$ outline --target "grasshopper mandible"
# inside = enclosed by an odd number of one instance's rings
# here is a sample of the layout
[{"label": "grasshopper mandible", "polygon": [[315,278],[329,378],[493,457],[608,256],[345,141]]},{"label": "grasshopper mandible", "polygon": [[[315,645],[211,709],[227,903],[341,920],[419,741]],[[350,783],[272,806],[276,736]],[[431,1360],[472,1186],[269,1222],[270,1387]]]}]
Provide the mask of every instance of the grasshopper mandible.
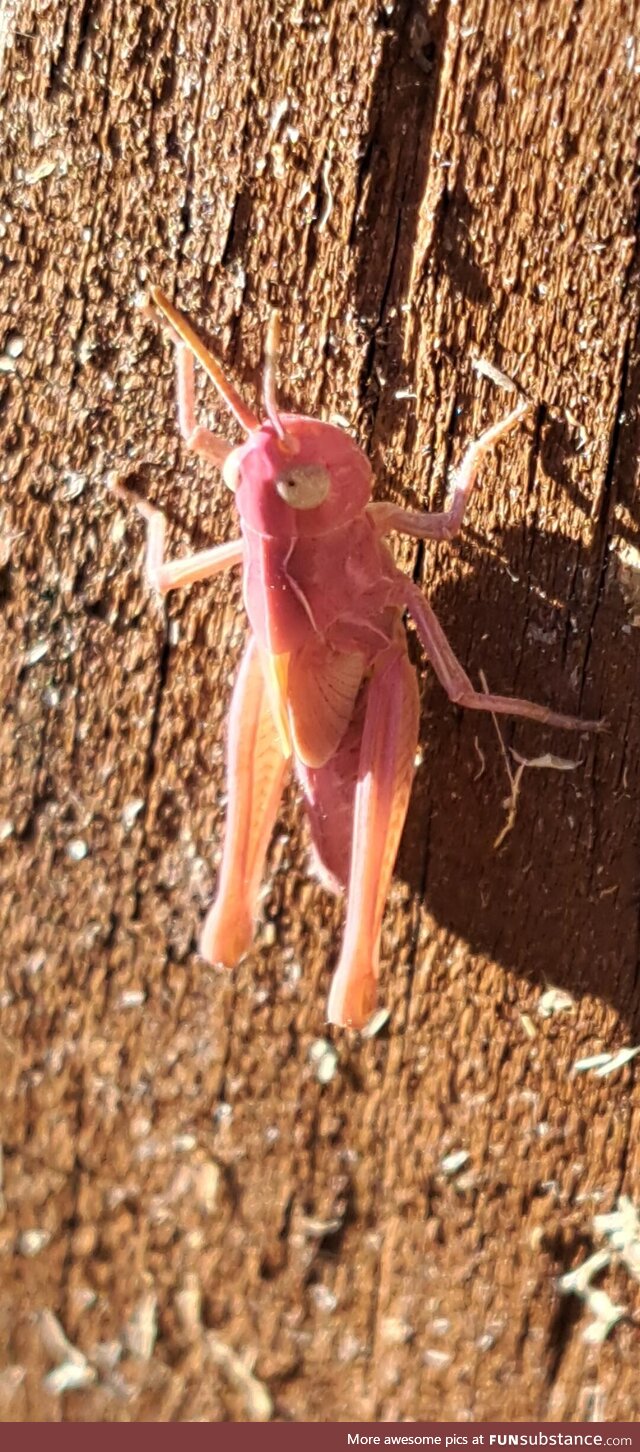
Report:
[{"label": "grasshopper mandible", "polygon": [[[227,744],[228,812],[216,898],[201,930],[200,953],[211,964],[233,967],[252,946],[264,860],[287,774],[293,766],[304,798],[318,876],[327,889],[347,892],[345,933],[329,996],[328,1021],[361,1029],[376,1003],[382,917],[411,792],[419,724],[419,688],[408,657],[403,615],[408,610],[437,676],[451,700],[462,707],[523,717],[560,729],[597,729],[599,723],[562,715],[526,700],[476,691],[452,649],[432,609],[415,584],[398,570],[383,537],[395,530],[419,539],[450,540],[459,530],[481,460],[533,407],[526,399],[469,446],[457,472],[449,506],[441,513],[419,512],[371,500],[372,471],[364,452],[340,427],[296,414],[280,413],[276,400],[277,315],[273,315],[268,333],[263,380],[264,422],[246,405],[190,324],[159,288],[151,293],[176,345],[179,428],[187,447],[221,469],[223,481],[235,493],[241,537],[171,562],[164,559],[165,517],[158,509],[118,485],[116,491],[134,504],[147,522],[146,578],[160,595],[241,565],[250,635],[233,692]],[[199,360],[247,437],[237,448],[196,422],[193,360]]]}]

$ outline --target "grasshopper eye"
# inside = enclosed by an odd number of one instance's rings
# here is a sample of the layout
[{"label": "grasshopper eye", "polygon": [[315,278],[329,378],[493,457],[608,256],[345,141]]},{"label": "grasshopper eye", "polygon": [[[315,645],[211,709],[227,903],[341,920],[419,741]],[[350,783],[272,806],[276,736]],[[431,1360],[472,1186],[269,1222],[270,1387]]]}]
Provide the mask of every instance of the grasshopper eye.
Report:
[{"label": "grasshopper eye", "polygon": [[292,469],[276,480],[275,485],[278,494],[292,509],[307,510],[315,508],[322,504],[327,497],[330,486],[330,478],[326,469],[319,465],[310,465]]}]

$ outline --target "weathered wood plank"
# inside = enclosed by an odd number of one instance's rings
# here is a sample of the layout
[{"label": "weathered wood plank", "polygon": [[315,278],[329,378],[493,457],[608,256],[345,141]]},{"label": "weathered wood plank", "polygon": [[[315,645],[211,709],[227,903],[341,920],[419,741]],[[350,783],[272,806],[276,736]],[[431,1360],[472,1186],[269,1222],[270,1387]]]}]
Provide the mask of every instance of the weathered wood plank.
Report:
[{"label": "weathered wood plank", "polygon": [[[2,66],[3,539],[1,676],[4,767],[0,791],[3,954],[2,1020],[4,1215],[0,1221],[1,1358],[27,1375],[0,1384],[6,1418],[243,1418],[247,1408],[181,1326],[176,1297],[190,1274],[199,1278],[205,1323],[233,1347],[252,1353],[282,1418],[637,1418],[636,1328],[621,1323],[601,1350],[583,1343],[584,1312],[557,1294],[556,1279],[593,1245],[593,1215],[638,1189],[639,1102],[635,1064],[608,1079],[571,1075],[576,1057],[638,1040],[639,765],[638,504],[637,5],[499,0],[391,4],[123,3],[23,4],[7,9]],[[438,507],[448,466],[506,399],[472,369],[481,356],[500,366],[541,402],[534,428],[511,439],[485,474],[459,547],[397,553],[424,583],[473,678],[610,721],[607,737],[576,741],[522,726],[504,728],[505,742],[532,757],[549,750],[581,761],[574,773],[524,772],[514,828],[496,851],[508,782],[492,723],[450,708],[420,655],[424,750],[387,921],[382,995],[390,1025],[370,1044],[332,1033],[340,1058],[331,1083],[317,1084],[308,1051],[319,1035],[341,912],[306,876],[306,843],[293,796],[284,808],[271,855],[264,928],[255,954],[228,980],[210,974],[193,953],[193,937],[212,888],[224,807],[223,722],[245,626],[238,583],[197,587],[161,615],[141,583],[141,530],[106,493],[114,468],[170,511],[176,549],[230,535],[228,497],[178,446],[170,352],[135,306],[151,278],[175,293],[249,392],[256,383],[268,306],[284,307],[283,395],[300,409],[345,417],[372,454],[381,495]],[[129,1400],[108,1381],[57,1400],[45,1391],[37,1312],[51,1307],[83,1351],[116,1337],[149,1284],[158,1296],[160,1334],[150,1363],[122,1362]],[[570,991],[576,1009],[541,1021],[535,1005],[549,983]],[[618,1269],[601,1283],[636,1312],[633,1282]],[[456,1176],[442,1171],[442,1157],[460,1148],[470,1159]],[[304,1219],[341,1219],[342,1228],[318,1239]],[[37,1255],[18,1237],[27,1228],[48,1233]]]}]

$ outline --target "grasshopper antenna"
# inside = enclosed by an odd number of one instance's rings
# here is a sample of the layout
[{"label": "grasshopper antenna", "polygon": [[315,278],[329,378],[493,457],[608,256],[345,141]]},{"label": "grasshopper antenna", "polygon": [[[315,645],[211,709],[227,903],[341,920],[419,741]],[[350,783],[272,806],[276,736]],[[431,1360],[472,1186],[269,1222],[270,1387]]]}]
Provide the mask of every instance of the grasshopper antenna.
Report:
[{"label": "grasshopper antenna", "polygon": [[263,380],[263,399],[267,416],[280,440],[285,440],[287,436],[278,411],[276,396],[276,383],[277,365],[280,343],[280,317],[277,310],[273,310],[270,317],[266,338]]},{"label": "grasshopper antenna", "polygon": [[226,378],[217,362],[185,317],[174,305],[160,288],[155,287],[150,290],[153,301],[160,312],[180,339],[190,350],[203,367],[229,409],[246,432],[250,433],[259,427],[259,421],[252,411],[244,402],[233,386]]}]

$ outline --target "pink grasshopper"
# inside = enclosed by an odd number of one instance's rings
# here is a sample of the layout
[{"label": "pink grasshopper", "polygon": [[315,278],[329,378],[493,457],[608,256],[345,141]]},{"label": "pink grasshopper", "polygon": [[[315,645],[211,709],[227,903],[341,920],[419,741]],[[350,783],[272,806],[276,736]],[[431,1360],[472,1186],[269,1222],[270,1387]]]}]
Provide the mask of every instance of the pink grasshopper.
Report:
[{"label": "pink grasshopper", "polygon": [[[211,577],[233,566],[243,566],[244,600],[252,631],[233,691],[228,737],[228,812],[217,894],[203,927],[199,951],[210,964],[233,967],[252,946],[263,865],[287,774],[292,763],[305,799],[319,880],[332,891],[347,890],[345,936],[329,994],[328,1020],[336,1024],[361,1029],[375,1008],[382,918],[412,785],[419,721],[418,685],[408,657],[402,612],[409,611],[438,678],[451,700],[464,707],[528,718],[561,729],[595,729],[597,724],[562,715],[526,700],[477,692],[454,654],[435,615],[415,584],[398,570],[383,537],[391,531],[439,541],[451,539],[459,529],[480,463],[493,446],[518,425],[533,405],[524,400],[469,447],[458,471],[450,507],[441,513],[423,513],[371,501],[372,474],[368,460],[354,441],[338,427],[296,414],[279,413],[274,379],[279,326],[273,317],[266,349],[263,390],[266,418],[262,423],[243,401],[190,325],[158,288],[153,291],[154,302],[169,325],[176,346],[179,426],[187,447],[222,469],[224,483],[235,492],[242,537],[175,561],[164,559],[165,515],[122,488],[147,521],[146,578],[160,594]],[[237,448],[195,422],[194,359],[199,360],[248,438]]]}]

